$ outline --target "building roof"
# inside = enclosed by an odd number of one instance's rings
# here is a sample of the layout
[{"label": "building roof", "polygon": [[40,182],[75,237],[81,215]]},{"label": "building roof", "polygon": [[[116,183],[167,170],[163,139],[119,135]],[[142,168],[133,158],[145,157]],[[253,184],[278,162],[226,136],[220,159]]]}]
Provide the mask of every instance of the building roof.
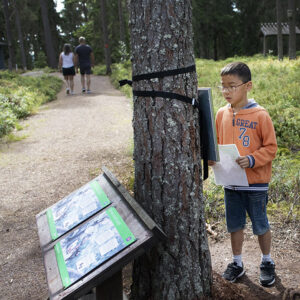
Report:
[{"label": "building roof", "polygon": [[[262,35],[266,36],[277,35],[277,23],[261,23],[261,27],[260,28]],[[282,25],[282,34],[285,35],[289,35],[289,28],[288,23],[281,23]],[[300,34],[300,30],[296,25],[296,34]]]}]

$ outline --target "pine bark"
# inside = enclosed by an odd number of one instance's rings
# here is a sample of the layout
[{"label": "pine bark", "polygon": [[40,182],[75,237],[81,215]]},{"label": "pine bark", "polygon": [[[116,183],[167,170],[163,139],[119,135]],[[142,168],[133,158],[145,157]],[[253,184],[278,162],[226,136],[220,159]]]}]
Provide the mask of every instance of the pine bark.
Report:
[{"label": "pine bark", "polygon": [[[198,111],[192,106],[173,99],[134,97],[134,115],[133,120],[134,140],[135,181],[134,190],[136,199],[167,234],[167,241],[158,245],[145,255],[135,261],[133,272],[132,299],[170,300],[183,299],[210,299],[211,289],[211,263],[205,227],[204,206],[202,189],[201,164]],[[129,3],[133,75],[169,70],[194,65],[191,0],[131,0]],[[197,97],[197,77],[195,72],[185,74],[135,82],[133,84],[133,90],[151,90],[173,92],[191,97]]]},{"label": "pine bark", "polygon": [[106,0],[100,0],[101,10],[101,14],[102,28],[103,36],[104,48],[105,56],[106,70],[106,74],[111,74],[111,56],[109,40],[108,27],[106,12]]},{"label": "pine bark", "polygon": [[10,23],[8,1],[6,0],[2,0],[3,11],[5,20],[5,25],[7,41],[9,57],[8,60],[8,68],[11,72],[12,71],[15,61],[15,55],[14,55],[12,39],[11,27]]},{"label": "pine bark", "polygon": [[46,47],[46,52],[47,56],[48,64],[51,68],[57,68],[57,61],[56,57],[52,38],[49,21],[47,4],[46,0],[40,0],[41,13],[42,17],[44,31],[44,35]]}]

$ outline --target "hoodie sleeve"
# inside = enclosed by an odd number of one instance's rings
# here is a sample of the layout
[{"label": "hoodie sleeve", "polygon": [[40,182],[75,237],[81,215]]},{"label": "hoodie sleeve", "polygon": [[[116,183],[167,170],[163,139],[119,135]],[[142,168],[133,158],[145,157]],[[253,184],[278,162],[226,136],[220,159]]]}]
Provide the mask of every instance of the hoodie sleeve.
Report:
[{"label": "hoodie sleeve", "polygon": [[220,144],[222,139],[221,140],[220,134],[221,134],[220,130],[220,126],[221,124],[224,111],[223,108],[221,108],[217,111],[216,118],[216,122],[215,120],[216,128],[217,140],[218,144]]},{"label": "hoodie sleeve", "polygon": [[253,168],[255,168],[263,166],[269,163],[275,158],[277,150],[277,145],[276,136],[273,124],[271,119],[269,115],[265,110],[260,116],[259,124],[261,124],[260,128],[260,132],[261,138],[262,143],[260,148],[252,153],[248,154],[253,157],[254,161],[254,165]]}]

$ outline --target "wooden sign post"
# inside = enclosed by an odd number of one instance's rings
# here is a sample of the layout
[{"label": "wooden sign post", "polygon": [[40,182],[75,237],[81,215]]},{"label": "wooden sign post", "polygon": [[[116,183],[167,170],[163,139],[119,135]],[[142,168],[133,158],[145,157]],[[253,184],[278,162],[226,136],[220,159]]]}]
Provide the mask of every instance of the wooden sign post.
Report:
[{"label": "wooden sign post", "polygon": [[40,245],[42,250],[50,298],[54,300],[65,299],[76,299],[85,295],[94,288],[96,288],[96,299],[107,300],[112,299],[116,300],[123,299],[122,282],[122,268],[134,259],[149,249],[159,241],[165,239],[165,235],[157,225],[131,196],[109,170],[103,167],[104,173],[92,181],[36,216]]}]

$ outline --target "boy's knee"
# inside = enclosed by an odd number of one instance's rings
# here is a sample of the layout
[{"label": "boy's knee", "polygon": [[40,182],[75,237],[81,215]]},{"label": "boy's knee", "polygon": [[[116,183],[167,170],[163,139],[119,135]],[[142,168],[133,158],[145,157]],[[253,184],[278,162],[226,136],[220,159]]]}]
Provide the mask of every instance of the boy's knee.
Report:
[{"label": "boy's knee", "polygon": [[253,234],[257,235],[258,236],[262,236],[266,234],[270,229],[269,223],[266,223],[268,224],[264,224],[259,226],[255,225],[257,226],[253,226]]}]

